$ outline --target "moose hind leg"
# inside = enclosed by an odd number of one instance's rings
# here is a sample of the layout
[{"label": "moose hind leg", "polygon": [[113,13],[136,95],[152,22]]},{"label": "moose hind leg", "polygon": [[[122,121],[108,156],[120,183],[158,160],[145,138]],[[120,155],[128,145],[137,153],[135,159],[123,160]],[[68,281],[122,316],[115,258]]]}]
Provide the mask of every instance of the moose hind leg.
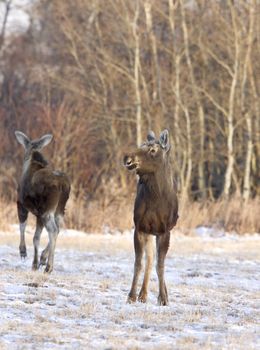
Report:
[{"label": "moose hind leg", "polygon": [[[49,242],[43,251],[42,251],[40,259],[40,266],[42,265],[46,265],[47,259],[49,252]],[[55,214],[55,219],[56,225],[58,229],[58,233],[60,229],[60,225],[63,221],[63,215],[59,214]]]},{"label": "moose hind leg", "polygon": [[39,268],[38,259],[38,254],[40,241],[40,237],[43,229],[43,224],[41,219],[39,218],[37,218],[36,227],[36,229],[33,240],[34,248],[34,257],[32,267],[33,270],[37,270]]},{"label": "moose hind leg", "polygon": [[147,301],[148,287],[151,272],[153,264],[153,236],[149,235],[148,234],[145,238],[145,256],[146,260],[145,265],[145,269],[143,283],[138,297],[138,301],[145,303]]},{"label": "moose hind leg", "polygon": [[42,265],[46,265],[47,259],[49,252],[49,242],[43,251],[42,251],[40,259],[40,266]]},{"label": "moose hind leg", "polygon": [[45,226],[48,233],[49,238],[48,251],[48,259],[47,264],[45,270],[45,272],[49,273],[52,272],[53,268],[54,254],[58,233],[59,231],[56,223],[54,214],[52,213],[45,215],[43,218],[44,226]]},{"label": "moose hind leg", "polygon": [[17,202],[17,209],[19,221],[20,235],[20,241],[19,248],[20,256],[21,258],[25,258],[27,255],[25,239],[25,230],[27,221],[28,213],[27,209],[26,209],[22,206],[20,202]]},{"label": "moose hind leg", "polygon": [[159,283],[159,287],[158,304],[161,305],[168,305],[168,295],[164,277],[164,267],[165,259],[169,246],[170,236],[170,232],[166,232],[166,233],[156,237],[157,262],[156,267]]},{"label": "moose hind leg", "polygon": [[134,267],[134,274],[130,291],[128,295],[128,303],[132,303],[136,301],[137,297],[137,286],[139,277],[142,270],[142,260],[144,251],[145,241],[144,243],[144,238],[142,233],[135,230],[134,237],[135,260]]}]

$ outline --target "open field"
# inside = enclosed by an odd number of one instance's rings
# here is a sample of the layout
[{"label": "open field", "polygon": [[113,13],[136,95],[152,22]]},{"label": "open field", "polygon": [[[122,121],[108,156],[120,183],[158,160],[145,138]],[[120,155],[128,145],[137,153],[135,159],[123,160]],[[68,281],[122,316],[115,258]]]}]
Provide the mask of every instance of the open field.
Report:
[{"label": "open field", "polygon": [[[10,232],[0,233],[0,349],[188,349],[260,349],[260,329],[259,325],[260,309],[260,280],[260,235],[243,236],[229,235],[217,232],[200,230],[187,237],[177,233],[172,233],[171,246],[166,262],[166,279],[169,293],[170,307],[157,307],[156,302],[158,289],[155,268],[152,274],[148,304],[127,305],[126,300],[132,277],[133,259],[132,233],[118,234],[85,234],[73,231],[61,232],[58,241],[54,270],[50,276],[30,270],[32,259],[32,233],[27,233],[28,257],[25,261],[21,261],[18,252],[19,238],[18,229],[15,225]],[[42,248],[46,241],[46,233],[43,233]]]}]

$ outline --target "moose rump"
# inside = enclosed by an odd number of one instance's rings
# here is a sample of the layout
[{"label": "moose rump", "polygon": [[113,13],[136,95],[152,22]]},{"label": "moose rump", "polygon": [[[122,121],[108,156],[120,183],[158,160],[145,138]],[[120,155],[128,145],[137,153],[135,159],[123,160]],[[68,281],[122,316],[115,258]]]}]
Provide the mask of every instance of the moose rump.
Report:
[{"label": "moose rump", "polygon": [[65,206],[69,196],[70,189],[70,185],[67,177],[64,173],[60,172],[54,171],[48,168],[39,168],[39,170],[36,170],[33,174],[30,181],[23,191],[18,191],[21,195],[18,200],[23,203],[27,210],[37,216],[42,216],[48,212],[54,212],[57,218],[59,215],[63,216],[65,212]]}]

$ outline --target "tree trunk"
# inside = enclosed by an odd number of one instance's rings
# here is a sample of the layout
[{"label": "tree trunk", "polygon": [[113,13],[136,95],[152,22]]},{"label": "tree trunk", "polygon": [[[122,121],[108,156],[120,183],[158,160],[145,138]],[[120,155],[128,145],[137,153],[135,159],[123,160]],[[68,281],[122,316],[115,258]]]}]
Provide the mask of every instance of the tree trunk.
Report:
[{"label": "tree trunk", "polygon": [[12,0],[8,0],[5,4],[2,5],[5,6],[5,12],[3,16],[2,29],[1,27],[0,38],[0,51],[4,43],[6,28],[8,18],[11,8],[11,6]]},{"label": "tree trunk", "polygon": [[233,77],[230,89],[229,100],[229,108],[227,118],[228,125],[227,146],[227,166],[225,176],[223,194],[226,199],[229,196],[232,182],[232,175],[235,161],[234,156],[233,144],[234,134],[234,125],[233,121],[234,117],[234,105],[236,89],[238,80],[239,68],[239,59],[240,49],[239,45],[238,32],[235,15],[235,11],[233,1],[229,0],[229,5],[231,13],[232,22],[235,40],[235,51],[234,66]]},{"label": "tree trunk", "polygon": [[249,114],[248,112],[246,116],[247,132],[247,147],[246,158],[244,175],[243,190],[243,198],[246,202],[249,199],[250,195],[250,176],[251,164],[253,147],[252,138],[252,122]]},{"label": "tree trunk", "polygon": [[204,164],[204,146],[205,141],[204,137],[205,129],[205,119],[204,110],[201,102],[197,85],[195,78],[192,64],[190,55],[189,44],[189,35],[187,26],[186,22],[184,4],[183,0],[180,0],[182,17],[182,25],[184,38],[185,52],[186,59],[190,74],[191,80],[192,90],[196,99],[197,111],[199,119],[199,150],[200,152],[198,168],[199,175],[198,184],[199,189],[201,198],[206,199],[206,187],[205,183]]},{"label": "tree trunk", "polygon": [[246,202],[250,196],[250,185],[251,165],[253,149],[252,128],[252,124],[251,113],[247,112],[246,99],[246,85],[248,78],[248,74],[251,57],[251,51],[254,38],[254,32],[255,10],[255,2],[250,5],[249,28],[247,40],[247,49],[243,69],[243,74],[241,92],[241,106],[243,113],[245,113],[247,129],[247,147],[245,165],[243,187],[243,198]]},{"label": "tree trunk", "polygon": [[140,9],[139,0],[136,0],[136,5],[135,14],[133,22],[133,32],[135,43],[135,48],[134,69],[134,82],[135,86],[136,106],[136,142],[137,146],[140,146],[142,141],[142,125],[141,127],[142,119],[142,108],[141,103],[140,84],[139,79],[140,81],[139,67],[140,69],[140,42],[138,28],[137,28]]},{"label": "tree trunk", "polygon": [[153,92],[152,96],[154,101],[159,100],[163,108],[165,108],[163,102],[161,90],[161,79],[160,68],[158,60],[157,46],[156,37],[153,31],[153,20],[151,8],[152,7],[151,2],[151,0],[145,0],[144,4],[144,8],[146,17],[146,23],[148,34],[150,37],[151,44],[152,48],[153,59],[154,65],[154,77]]}]

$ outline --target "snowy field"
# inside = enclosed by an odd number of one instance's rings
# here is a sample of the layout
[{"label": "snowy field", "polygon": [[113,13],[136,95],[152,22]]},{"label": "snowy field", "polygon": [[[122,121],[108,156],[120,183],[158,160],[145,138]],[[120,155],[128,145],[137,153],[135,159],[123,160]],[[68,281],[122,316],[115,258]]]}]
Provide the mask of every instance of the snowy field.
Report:
[{"label": "snowy field", "polygon": [[[229,235],[211,230],[200,229],[189,237],[172,232],[171,247],[167,257],[165,275],[168,287],[170,306],[160,307],[156,305],[158,289],[155,268],[152,275],[148,304],[125,304],[132,277],[133,257],[132,233],[92,235],[73,231],[60,232],[55,258],[54,271],[51,275],[31,271],[32,255],[32,234],[28,228],[27,239],[28,258],[21,262],[18,251],[19,240],[18,229],[16,225],[11,232],[0,232],[0,349],[166,349],[260,349],[260,329],[259,325],[260,313],[260,239],[259,235],[245,236]],[[46,234],[43,233],[42,248],[46,243]]]}]

